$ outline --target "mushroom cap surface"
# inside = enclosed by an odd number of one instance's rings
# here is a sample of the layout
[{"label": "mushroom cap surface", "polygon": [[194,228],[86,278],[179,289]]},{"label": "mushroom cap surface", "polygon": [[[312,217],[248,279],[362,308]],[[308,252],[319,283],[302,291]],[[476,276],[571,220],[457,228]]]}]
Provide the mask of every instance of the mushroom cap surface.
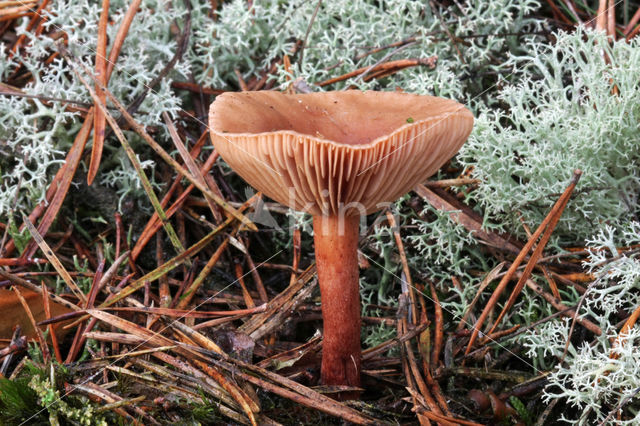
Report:
[{"label": "mushroom cap surface", "polygon": [[227,163],[251,185],[271,198],[296,210],[305,211],[313,215],[368,214],[384,207],[433,174],[458,151],[470,133],[473,125],[473,115],[463,105],[448,99],[403,93],[350,90],[291,95],[273,91],[229,92],[219,95],[210,107],[209,122],[213,145]]}]

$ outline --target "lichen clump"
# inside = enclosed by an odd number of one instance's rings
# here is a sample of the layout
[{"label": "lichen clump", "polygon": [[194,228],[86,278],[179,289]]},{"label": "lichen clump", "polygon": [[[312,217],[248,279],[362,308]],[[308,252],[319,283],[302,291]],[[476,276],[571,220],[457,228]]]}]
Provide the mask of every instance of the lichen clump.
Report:
[{"label": "lichen clump", "polygon": [[[563,413],[565,421],[586,424],[603,421],[613,408],[620,407],[627,419],[607,418],[610,424],[638,423],[640,378],[640,328],[636,325],[621,336],[619,315],[632,313],[640,304],[640,263],[638,251],[622,256],[619,248],[640,244],[640,226],[637,222],[640,190],[640,88],[637,71],[640,67],[640,40],[610,41],[605,35],[579,25],[573,32],[554,31],[542,17],[540,0],[500,0],[456,1],[435,10],[422,0],[244,1],[225,1],[213,12],[208,1],[193,2],[190,11],[180,1],[144,0],[131,27],[109,83],[109,89],[126,105],[147,89],[149,93],[135,115],[138,122],[157,130],[157,140],[168,149],[174,149],[160,116],[166,110],[174,119],[184,107],[190,124],[203,125],[202,117],[193,117],[194,94],[172,88],[173,81],[187,82],[217,90],[239,90],[238,73],[247,81],[262,79],[265,71],[274,68],[262,87],[278,90],[288,88],[292,81],[302,81],[313,90],[367,89],[394,90],[448,97],[470,106],[477,118],[473,134],[451,166],[480,182],[450,191],[483,217],[482,227],[527,239],[525,227],[538,227],[577,167],[584,174],[544,254],[561,254],[565,247],[586,246],[592,251],[583,267],[598,279],[588,290],[578,313],[598,325],[604,333],[588,344],[572,339],[560,364],[572,321],[556,318],[496,347],[500,352],[520,345],[531,371],[551,370],[543,401],[560,400],[584,414]],[[0,217],[20,252],[29,236],[18,231],[21,216],[43,200],[47,188],[81,126],[80,114],[62,102],[0,95]],[[498,265],[472,232],[415,195],[402,197],[392,208],[406,251],[406,259],[415,282],[436,282],[445,314],[457,324],[476,295],[482,276]],[[47,18],[42,34],[27,29],[29,18],[20,19],[15,33],[29,38],[18,55],[9,55],[8,46],[0,42],[0,77],[4,82],[27,70],[32,78],[19,89],[28,95],[69,99],[82,108],[91,104],[90,96],[61,57],[44,62],[55,50],[55,35],[63,31],[74,54],[91,67],[94,60],[100,4],[86,0],[52,1],[43,13]],[[407,281],[393,243],[393,232],[383,219],[372,225],[361,250],[370,266],[362,272],[361,291],[365,305],[394,305]],[[114,192],[121,212],[126,198],[148,209],[138,178],[114,136],[108,136],[97,183]],[[436,67],[414,66],[383,78],[353,77],[334,84],[319,86],[322,81],[380,62],[407,59],[433,60]],[[503,325],[528,325],[557,311],[526,288]],[[291,249],[291,227],[298,227],[307,237],[311,230],[309,218],[290,211],[290,226],[262,218],[261,226],[271,228],[273,247]],[[146,87],[174,55],[187,19],[192,23],[187,50],[168,75],[154,88]],[[33,378],[31,384],[43,405],[61,396],[46,380]],[[147,170],[155,170],[151,152],[132,131],[125,132]],[[373,346],[396,332],[381,324],[362,331],[366,345]],[[85,415],[59,402],[47,405],[71,421],[82,422]],[[129,2],[112,0],[109,14],[111,22],[121,22]],[[570,287],[559,287],[563,304],[576,307],[582,295]],[[237,194],[245,194],[245,183],[228,178]],[[112,43],[119,25],[108,25],[108,38]],[[485,289],[475,307],[484,305],[491,291]],[[288,70],[281,60],[286,55],[294,60]],[[112,218],[105,215],[92,221],[110,222]],[[230,171],[220,163],[220,173],[230,176]],[[453,286],[454,278],[465,285]],[[319,3],[315,20],[309,25]]]}]

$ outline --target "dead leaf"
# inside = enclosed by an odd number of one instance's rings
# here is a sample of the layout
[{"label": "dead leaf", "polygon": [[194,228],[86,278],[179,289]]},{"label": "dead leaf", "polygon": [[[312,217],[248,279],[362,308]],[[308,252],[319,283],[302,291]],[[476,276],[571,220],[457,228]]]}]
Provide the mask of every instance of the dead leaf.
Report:
[{"label": "dead leaf", "polygon": [[[35,338],[35,332],[27,315],[15,293],[7,289],[0,289],[0,312],[2,312],[2,320],[0,320],[0,339],[11,339],[13,329],[16,325],[20,325],[25,335],[30,338]],[[39,322],[46,319],[42,298],[41,294],[25,289],[21,289],[22,294],[34,316],[35,320]],[[51,312],[52,316],[56,316],[67,313],[72,312],[72,310],[50,300]],[[59,336],[67,332],[59,325],[55,325],[56,333]]]}]

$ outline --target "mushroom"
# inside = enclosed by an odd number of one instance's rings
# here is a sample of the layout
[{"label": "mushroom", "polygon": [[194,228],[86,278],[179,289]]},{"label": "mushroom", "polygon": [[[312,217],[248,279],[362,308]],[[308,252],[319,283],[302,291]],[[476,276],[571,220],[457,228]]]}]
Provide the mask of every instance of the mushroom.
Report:
[{"label": "mushroom", "polygon": [[404,93],[348,90],[344,91],[289,95],[272,91],[225,93],[217,97],[210,108],[209,121],[213,145],[225,161],[251,185],[273,199],[296,210],[308,212],[313,216],[314,239],[317,271],[320,286],[323,323],[323,344],[321,378],[324,385],[359,386],[361,360],[359,278],[357,255],[360,218],[383,208],[434,173],[457,152],[470,133],[474,117],[464,106],[452,100]]}]

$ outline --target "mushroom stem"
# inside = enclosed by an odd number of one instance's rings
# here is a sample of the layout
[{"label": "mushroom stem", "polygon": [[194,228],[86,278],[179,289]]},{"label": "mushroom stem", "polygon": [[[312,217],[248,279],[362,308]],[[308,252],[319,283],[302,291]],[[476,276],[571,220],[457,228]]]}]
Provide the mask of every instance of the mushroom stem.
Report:
[{"label": "mushroom stem", "polygon": [[314,216],[314,237],[317,271],[320,285],[323,322],[323,350],[321,370],[321,377],[323,385],[335,385],[360,386],[360,371],[361,357],[360,334],[361,325],[359,289],[359,275],[357,257],[359,226],[359,216]]}]

